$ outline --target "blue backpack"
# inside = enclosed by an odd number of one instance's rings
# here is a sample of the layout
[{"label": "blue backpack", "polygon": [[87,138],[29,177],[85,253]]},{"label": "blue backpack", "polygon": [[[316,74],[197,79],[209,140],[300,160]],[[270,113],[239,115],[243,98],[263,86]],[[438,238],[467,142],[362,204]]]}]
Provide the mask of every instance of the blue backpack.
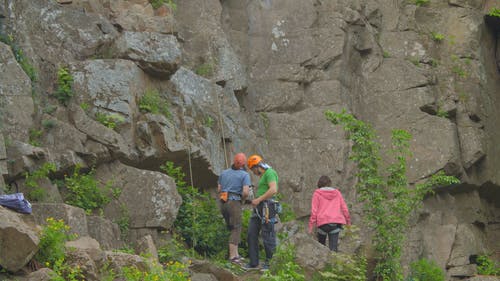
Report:
[{"label": "blue backpack", "polygon": [[12,194],[4,195],[0,195],[0,205],[11,209],[17,212],[27,214],[31,214],[32,212],[32,207],[30,203],[25,199],[23,193],[19,193],[17,183],[15,183],[16,187],[16,193]]}]

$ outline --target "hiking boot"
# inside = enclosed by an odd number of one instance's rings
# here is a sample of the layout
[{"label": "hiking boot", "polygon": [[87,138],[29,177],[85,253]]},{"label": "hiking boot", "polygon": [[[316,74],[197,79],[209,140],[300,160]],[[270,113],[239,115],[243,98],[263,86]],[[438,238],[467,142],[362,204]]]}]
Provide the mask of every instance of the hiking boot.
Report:
[{"label": "hiking boot", "polygon": [[259,270],[259,267],[257,266],[252,266],[249,264],[244,264],[246,265],[242,266],[243,269],[248,271],[255,270]]},{"label": "hiking boot", "polygon": [[260,271],[268,271],[269,269],[269,264],[270,263],[266,262],[265,263],[261,265]]}]

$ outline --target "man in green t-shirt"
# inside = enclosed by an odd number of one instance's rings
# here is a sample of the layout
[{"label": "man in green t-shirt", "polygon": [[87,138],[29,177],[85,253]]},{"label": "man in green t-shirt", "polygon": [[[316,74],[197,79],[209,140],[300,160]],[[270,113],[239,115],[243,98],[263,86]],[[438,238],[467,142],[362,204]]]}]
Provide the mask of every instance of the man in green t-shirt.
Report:
[{"label": "man in green t-shirt", "polygon": [[259,234],[261,234],[264,246],[266,256],[266,260],[261,269],[268,269],[270,260],[272,257],[276,247],[276,232],[275,230],[276,216],[274,196],[278,190],[278,176],[275,170],[271,168],[268,164],[264,163],[262,158],[257,155],[253,155],[248,158],[247,166],[254,174],[260,177],[255,197],[251,203],[254,208],[250,220],[248,228],[248,235],[247,237],[249,250],[249,264],[245,266],[248,269],[254,269],[259,268]]}]

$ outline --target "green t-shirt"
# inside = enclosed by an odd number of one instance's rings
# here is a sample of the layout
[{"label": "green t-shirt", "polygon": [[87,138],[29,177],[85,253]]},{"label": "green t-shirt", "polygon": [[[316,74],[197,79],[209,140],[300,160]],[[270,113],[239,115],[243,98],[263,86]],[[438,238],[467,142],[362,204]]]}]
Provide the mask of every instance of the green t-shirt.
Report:
[{"label": "green t-shirt", "polygon": [[270,168],[268,168],[264,173],[260,179],[258,185],[257,194],[256,192],[256,197],[259,197],[263,195],[269,188],[269,183],[272,182],[276,182],[276,187],[278,190],[278,177],[277,173],[274,169]]}]

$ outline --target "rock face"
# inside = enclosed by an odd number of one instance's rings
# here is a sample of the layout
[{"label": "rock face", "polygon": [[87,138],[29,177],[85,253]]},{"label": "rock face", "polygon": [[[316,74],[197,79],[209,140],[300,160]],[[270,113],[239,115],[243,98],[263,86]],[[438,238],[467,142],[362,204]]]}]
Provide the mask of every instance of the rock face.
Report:
[{"label": "rock face", "polygon": [[[198,0],[178,1],[176,10],[165,6],[155,11],[147,0],[98,0],[50,1],[7,0],[0,3],[0,32],[11,37],[0,44],[0,192],[6,191],[6,184],[16,180],[24,191],[23,172],[35,170],[47,162],[56,163],[57,170],[49,175],[50,180],[61,179],[77,165],[87,169],[93,168],[101,182],[111,180],[122,192],[104,210],[105,219],[90,218],[62,204],[60,195],[51,196],[51,202],[40,202],[38,207],[46,206],[34,216],[40,223],[49,212],[67,218],[76,232],[95,238],[106,250],[122,245],[115,222],[126,215],[131,227],[128,239],[140,241],[146,236],[155,241],[160,231],[171,227],[181,202],[172,179],[160,172],[160,166],[169,160],[184,169],[193,186],[213,191],[219,173],[229,166],[234,153],[261,154],[278,172],[283,200],[292,205],[299,218],[307,218],[312,194],[320,175],[329,175],[341,190],[351,209],[354,224],[363,225],[361,209],[354,189],[356,168],[349,159],[351,148],[343,130],[324,119],[323,111],[344,109],[376,128],[384,153],[389,148],[391,129],[404,129],[412,133],[411,150],[413,155],[408,161],[408,177],[412,185],[442,170],[461,179],[457,187],[437,190],[437,194],[426,199],[422,210],[417,212],[408,234],[404,266],[421,257],[435,259],[451,280],[470,277],[476,272],[471,256],[500,251],[498,222],[500,190],[498,131],[500,79],[498,63],[500,23],[485,16],[491,8],[500,7],[499,0],[465,0],[431,1],[423,6],[404,0],[262,0]],[[73,79],[71,99],[64,105],[57,100],[58,70],[66,66]],[[153,92],[167,105],[167,113],[144,111],[143,98]],[[70,214],[81,214],[86,223],[73,223]],[[37,74],[32,82],[25,72],[31,65]],[[56,186],[47,181],[48,188],[57,194]]]},{"label": "rock face", "polygon": [[16,213],[0,206],[0,216],[1,220],[0,227],[0,249],[2,249],[0,256],[0,265],[5,269],[14,272],[25,266],[38,249],[39,238],[37,234],[37,230],[35,226],[34,221],[29,219],[29,215],[24,215]]}]

